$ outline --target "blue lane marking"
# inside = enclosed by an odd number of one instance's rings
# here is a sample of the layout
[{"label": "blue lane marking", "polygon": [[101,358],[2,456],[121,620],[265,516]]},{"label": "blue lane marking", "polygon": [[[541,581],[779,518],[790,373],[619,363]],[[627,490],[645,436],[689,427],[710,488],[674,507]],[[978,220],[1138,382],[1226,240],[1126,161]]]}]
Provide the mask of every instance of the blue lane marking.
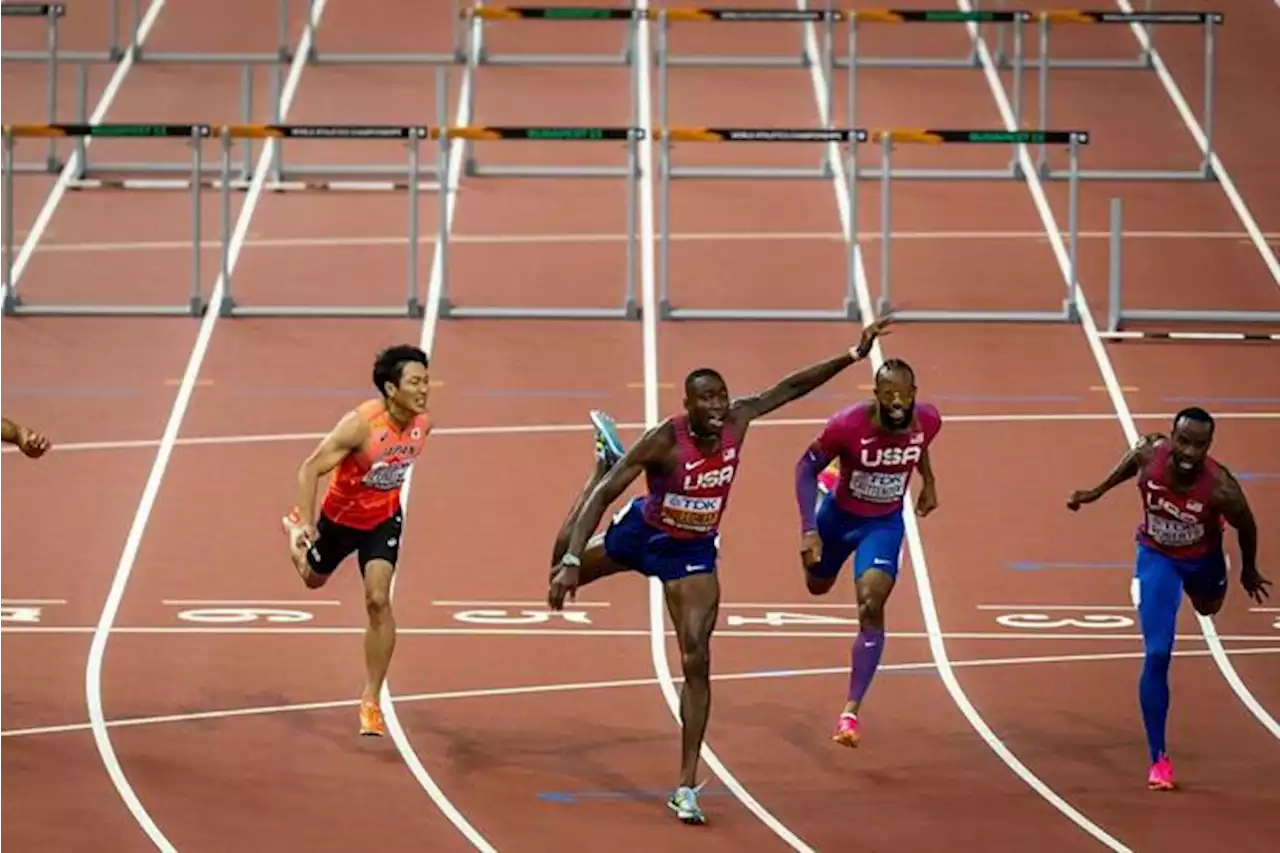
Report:
[{"label": "blue lane marking", "polygon": [[[539,792],[536,796],[544,802],[573,805],[591,802],[625,802],[658,801],[664,802],[669,799],[674,789],[597,790]],[[708,787],[702,789],[698,796],[701,798],[725,796],[729,793],[725,790]]]},{"label": "blue lane marking", "polygon": [[1013,571],[1030,571],[1072,569],[1125,569],[1132,568],[1132,563],[1103,562],[1047,561],[1014,561],[1006,564],[1006,568]]}]

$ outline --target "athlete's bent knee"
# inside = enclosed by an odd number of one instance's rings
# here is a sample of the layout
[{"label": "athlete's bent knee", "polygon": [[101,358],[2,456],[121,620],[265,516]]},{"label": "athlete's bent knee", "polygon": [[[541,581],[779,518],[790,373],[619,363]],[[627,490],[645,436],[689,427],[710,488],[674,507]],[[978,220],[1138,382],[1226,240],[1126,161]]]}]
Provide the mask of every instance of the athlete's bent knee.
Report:
[{"label": "athlete's bent knee", "polygon": [[884,599],[878,595],[863,596],[858,606],[859,626],[874,628],[884,628]]},{"label": "athlete's bent knee", "polygon": [[310,589],[317,589],[323,587],[329,579],[330,575],[317,572],[309,568],[303,575],[303,581],[306,587]]},{"label": "athlete's bent knee", "polygon": [[1208,600],[1192,598],[1192,604],[1197,613],[1204,616],[1212,616],[1219,612],[1223,605],[1226,597],[1218,597],[1220,598]]}]

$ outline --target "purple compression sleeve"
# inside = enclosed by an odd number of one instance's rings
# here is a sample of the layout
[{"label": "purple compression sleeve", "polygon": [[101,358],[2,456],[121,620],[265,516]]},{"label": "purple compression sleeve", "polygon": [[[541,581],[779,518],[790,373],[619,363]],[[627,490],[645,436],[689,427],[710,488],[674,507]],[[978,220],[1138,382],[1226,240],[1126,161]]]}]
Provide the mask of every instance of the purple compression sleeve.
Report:
[{"label": "purple compression sleeve", "polygon": [[830,461],[822,458],[821,452],[811,446],[802,456],[796,466],[796,497],[800,513],[802,533],[816,529],[815,517],[818,491],[818,476]]}]

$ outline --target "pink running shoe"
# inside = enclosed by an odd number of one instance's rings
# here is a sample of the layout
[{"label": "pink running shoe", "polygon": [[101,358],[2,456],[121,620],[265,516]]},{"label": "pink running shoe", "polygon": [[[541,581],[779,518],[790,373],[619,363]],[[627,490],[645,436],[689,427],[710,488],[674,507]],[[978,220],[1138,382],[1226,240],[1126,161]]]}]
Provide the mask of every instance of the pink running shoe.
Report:
[{"label": "pink running shoe", "polygon": [[857,747],[860,739],[859,726],[857,715],[842,713],[838,721],[835,732],[832,737],[834,741],[848,747]]},{"label": "pink running shoe", "polygon": [[1169,791],[1175,788],[1172,765],[1167,755],[1162,755],[1150,768],[1148,778],[1148,789],[1155,791]]}]

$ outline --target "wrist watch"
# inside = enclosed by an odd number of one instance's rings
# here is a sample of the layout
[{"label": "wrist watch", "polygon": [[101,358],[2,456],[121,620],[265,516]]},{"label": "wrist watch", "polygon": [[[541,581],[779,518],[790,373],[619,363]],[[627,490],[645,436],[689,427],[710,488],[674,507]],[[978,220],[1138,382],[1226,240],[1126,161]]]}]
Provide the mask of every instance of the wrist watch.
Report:
[{"label": "wrist watch", "polygon": [[563,565],[573,567],[581,567],[581,560],[576,556],[570,554],[566,554],[561,557],[560,562]]}]

